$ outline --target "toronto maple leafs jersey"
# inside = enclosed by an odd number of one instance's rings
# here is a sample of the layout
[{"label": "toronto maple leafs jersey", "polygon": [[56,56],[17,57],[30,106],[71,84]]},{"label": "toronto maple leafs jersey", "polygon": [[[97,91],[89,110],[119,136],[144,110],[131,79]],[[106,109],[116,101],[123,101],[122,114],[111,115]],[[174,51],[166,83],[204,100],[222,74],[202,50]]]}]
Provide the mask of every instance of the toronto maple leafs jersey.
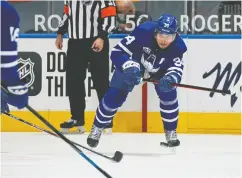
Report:
[{"label": "toronto maple leafs jersey", "polygon": [[15,9],[7,2],[5,1],[1,1],[1,79],[5,84],[9,85],[13,85],[19,78],[18,71],[17,73],[18,68],[18,64],[17,60],[18,52],[17,40],[19,32],[19,23],[20,21],[19,16]]},{"label": "toronto maple leafs jersey", "polygon": [[[15,8],[5,1],[1,1],[1,53],[0,51],[1,59],[1,84],[2,84],[7,87],[7,88],[11,94],[19,96],[18,98],[24,101],[26,100],[28,96],[27,95],[28,89],[26,85],[20,79],[18,72],[18,41],[17,43],[19,32],[19,23],[20,21],[19,16]],[[16,106],[18,106],[18,104],[9,100],[9,104]]]},{"label": "toronto maple leafs jersey", "polygon": [[122,66],[126,61],[130,60],[134,60],[140,64],[142,73],[144,78],[148,78],[153,76],[157,73],[164,73],[161,75],[171,75],[176,81],[178,84],[181,80],[183,69],[183,54],[188,50],[182,38],[177,34],[173,42],[165,49],[161,49],[158,45],[155,38],[155,34],[156,22],[152,21],[151,22],[147,22],[139,26],[129,35],[120,41],[112,50],[111,55],[111,59],[115,66],[117,70],[122,71]]}]

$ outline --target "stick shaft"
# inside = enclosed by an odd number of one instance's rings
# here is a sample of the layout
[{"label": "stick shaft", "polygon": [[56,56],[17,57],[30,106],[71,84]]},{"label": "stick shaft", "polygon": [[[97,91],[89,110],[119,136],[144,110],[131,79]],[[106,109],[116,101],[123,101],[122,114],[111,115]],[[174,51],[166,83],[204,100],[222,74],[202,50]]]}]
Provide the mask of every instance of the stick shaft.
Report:
[{"label": "stick shaft", "polygon": [[[113,178],[110,175],[101,168],[93,161],[88,157],[76,146],[68,139],[62,134],[53,126],[46,120],[34,109],[29,105],[26,105],[26,108],[40,120],[47,126],[56,134],[71,147],[85,159],[94,167],[99,171],[106,177],[109,178]],[[9,95],[9,91],[2,86],[1,85],[1,89],[8,95]]]},{"label": "stick shaft", "polygon": [[[36,128],[36,129],[49,134],[56,137],[60,137],[58,135],[54,133],[49,131],[42,128],[27,121],[13,115],[9,113],[2,113],[8,116],[13,119],[17,120],[23,123],[32,127]],[[114,161],[113,159],[107,156],[102,154],[90,149],[75,142],[71,141],[73,144],[78,146],[91,152],[98,155],[108,159]]]},{"label": "stick shaft", "polygon": [[36,111],[30,106],[28,105],[25,107],[31,112],[38,118],[46,125],[52,130],[62,139],[67,143],[77,152],[93,166],[98,170],[105,176],[108,178],[112,178],[111,176],[102,169],[94,162],[88,157],[78,148],[73,144],[72,144],[70,140],[69,140],[54,127],[47,121]]},{"label": "stick shaft", "polygon": [[[231,94],[231,93],[228,89],[227,91],[223,90],[214,89],[210,88],[197,86],[184,84],[173,83],[172,85],[175,86],[179,87],[192,89],[199,90],[214,92],[224,94]],[[158,80],[148,79],[143,79],[143,81],[150,82],[155,83],[153,84],[158,84],[159,82]]]}]

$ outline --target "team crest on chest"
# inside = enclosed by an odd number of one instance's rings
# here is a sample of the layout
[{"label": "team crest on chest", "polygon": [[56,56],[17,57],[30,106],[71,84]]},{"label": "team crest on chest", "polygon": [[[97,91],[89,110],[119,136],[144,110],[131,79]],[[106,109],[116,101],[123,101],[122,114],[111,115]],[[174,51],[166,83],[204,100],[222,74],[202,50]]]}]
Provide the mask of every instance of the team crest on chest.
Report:
[{"label": "team crest on chest", "polygon": [[143,47],[143,52],[147,54],[150,54],[151,53],[151,49],[147,47]]},{"label": "team crest on chest", "polygon": [[156,55],[152,54],[148,55],[144,53],[141,58],[141,63],[142,63],[144,67],[148,72],[155,73],[159,70],[159,67],[156,67],[155,64],[156,59]]}]

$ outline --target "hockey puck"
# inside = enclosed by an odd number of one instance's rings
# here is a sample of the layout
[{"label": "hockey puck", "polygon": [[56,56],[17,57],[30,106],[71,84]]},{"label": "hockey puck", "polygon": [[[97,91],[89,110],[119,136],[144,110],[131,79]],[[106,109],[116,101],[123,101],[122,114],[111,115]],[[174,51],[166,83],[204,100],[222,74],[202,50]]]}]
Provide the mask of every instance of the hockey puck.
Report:
[{"label": "hockey puck", "polygon": [[121,161],[123,157],[123,153],[119,151],[116,151],[114,156],[113,159],[114,161],[119,162]]}]

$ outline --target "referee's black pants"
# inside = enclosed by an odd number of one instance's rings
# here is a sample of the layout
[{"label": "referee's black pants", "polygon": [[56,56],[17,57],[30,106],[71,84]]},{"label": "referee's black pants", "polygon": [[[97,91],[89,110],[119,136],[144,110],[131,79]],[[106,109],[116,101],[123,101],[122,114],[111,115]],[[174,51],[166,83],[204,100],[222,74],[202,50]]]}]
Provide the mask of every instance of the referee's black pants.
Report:
[{"label": "referee's black pants", "polygon": [[101,52],[94,52],[91,47],[96,38],[92,38],[90,39],[69,39],[68,44],[66,66],[66,82],[67,92],[69,97],[70,107],[72,118],[79,121],[81,125],[85,124],[84,116],[86,106],[85,99],[86,94],[85,87],[85,82],[88,65],[89,62],[91,75],[93,83],[93,86],[96,90],[99,101],[100,102],[107,90],[109,86],[109,42],[108,38],[104,40],[104,46]]}]

